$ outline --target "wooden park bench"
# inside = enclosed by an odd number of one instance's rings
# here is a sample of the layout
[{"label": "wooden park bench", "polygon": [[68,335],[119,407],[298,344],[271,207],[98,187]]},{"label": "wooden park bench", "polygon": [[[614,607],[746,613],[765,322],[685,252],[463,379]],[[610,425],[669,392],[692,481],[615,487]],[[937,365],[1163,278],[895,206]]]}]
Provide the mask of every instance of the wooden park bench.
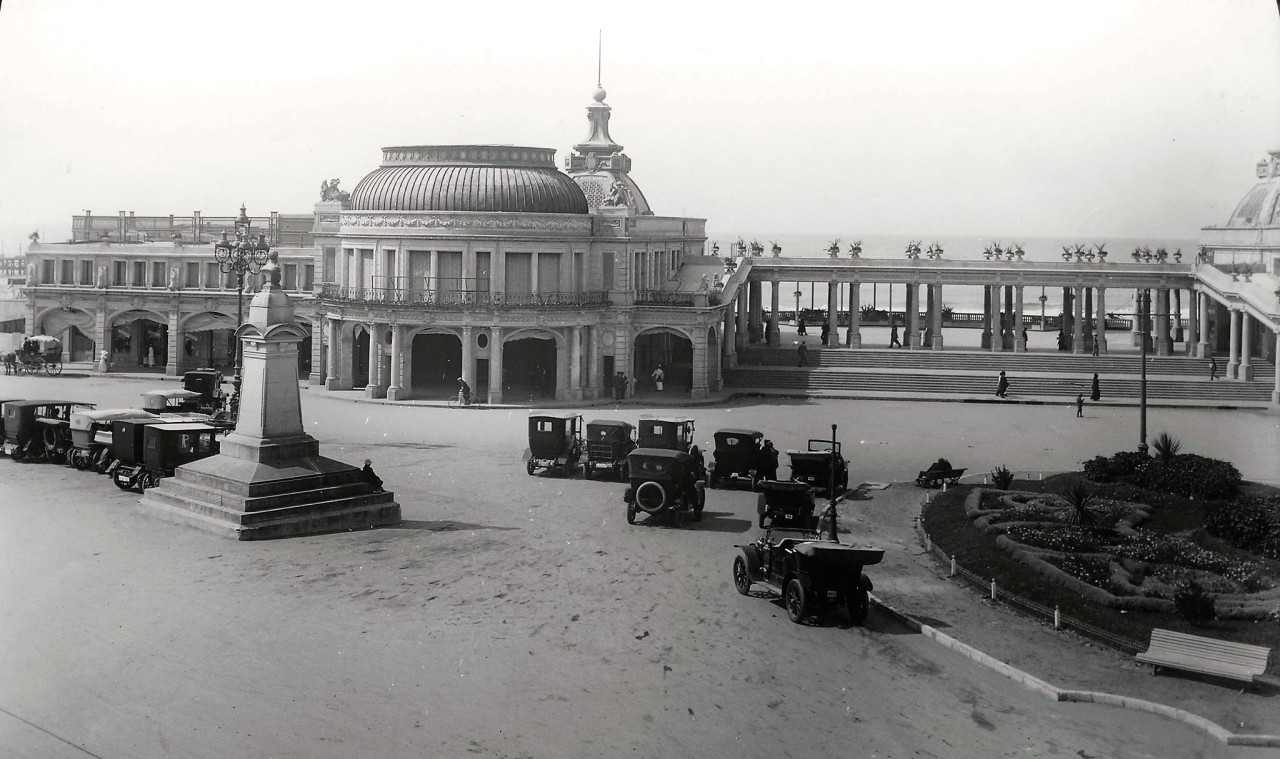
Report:
[{"label": "wooden park bench", "polygon": [[928,470],[920,471],[915,481],[915,485],[924,488],[940,488],[944,483],[948,485],[956,485],[965,472],[965,468],[946,470]]},{"label": "wooden park bench", "polygon": [[1180,633],[1156,628],[1151,633],[1148,650],[1136,655],[1136,660],[1153,664],[1153,675],[1157,674],[1161,666],[1217,676],[1253,684],[1257,675],[1262,675],[1267,667],[1269,648]]}]

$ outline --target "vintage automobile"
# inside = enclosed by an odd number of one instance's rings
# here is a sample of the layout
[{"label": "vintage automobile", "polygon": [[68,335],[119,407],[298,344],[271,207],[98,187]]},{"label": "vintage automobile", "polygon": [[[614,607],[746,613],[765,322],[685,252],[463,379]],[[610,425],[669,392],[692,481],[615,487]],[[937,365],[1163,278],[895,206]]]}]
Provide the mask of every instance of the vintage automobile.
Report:
[{"label": "vintage automobile", "polygon": [[60,375],[62,371],[62,345],[59,339],[51,336],[39,335],[25,339],[21,347],[16,351],[14,367],[19,373],[23,372],[33,375],[43,373],[50,376]]},{"label": "vintage automobile", "polygon": [[183,389],[189,391],[196,392],[200,395],[196,410],[209,414],[216,414],[224,410],[226,398],[223,389],[223,375],[219,370],[212,368],[200,368],[183,373]]},{"label": "vintage automobile", "polygon": [[146,392],[142,394],[142,409],[153,414],[172,413],[201,413],[201,393],[190,390],[172,388],[174,389],[159,389]]},{"label": "vintage automobile", "polygon": [[589,479],[598,471],[606,473],[612,478],[618,480],[626,479],[627,455],[637,447],[634,425],[624,421],[596,419],[586,423],[585,443],[586,447],[586,461],[584,469],[584,476]]},{"label": "vintage automobile", "polygon": [[123,490],[137,489],[141,491],[157,485],[163,477],[171,476],[177,467],[218,453],[220,429],[212,425],[199,422],[154,419],[150,420],[118,420],[113,423],[113,448],[119,461],[111,472],[114,483]]},{"label": "vintage automobile", "polygon": [[669,515],[676,527],[682,527],[687,516],[691,515],[695,521],[701,520],[705,499],[705,484],[700,478],[700,466],[694,457],[685,452],[651,448],[636,448],[627,457],[629,485],[624,494],[628,524],[634,524],[640,510],[651,515]]},{"label": "vintage automobile", "polygon": [[694,419],[682,417],[666,417],[655,415],[644,415],[639,419],[638,436],[638,447],[674,450],[688,453],[694,445]]},{"label": "vintage automobile", "polygon": [[528,474],[533,475],[540,469],[546,469],[548,473],[554,476],[569,477],[576,471],[581,462],[583,448],[581,415],[572,412],[530,415],[528,428],[529,440],[527,467]]},{"label": "vintage automobile", "polygon": [[[798,482],[804,482],[811,488],[832,498],[846,491],[848,487],[848,466],[841,453],[840,443],[832,440],[819,440],[809,439],[806,451],[788,450],[791,466],[791,479]],[[831,483],[831,473],[834,464],[834,494],[826,493]]]},{"label": "vintage automobile", "polygon": [[67,456],[68,464],[79,470],[92,468],[99,473],[105,473],[114,459],[112,447],[112,423],[118,419],[151,419],[156,417],[144,410],[131,408],[129,409],[96,409],[72,412],[70,420],[70,433],[73,446]]},{"label": "vintage automobile", "polygon": [[859,626],[865,621],[869,608],[868,594],[873,588],[872,582],[863,572],[863,567],[880,563],[884,553],[883,549],[859,548],[823,538],[809,530],[770,529],[751,544],[737,546],[740,550],[733,563],[734,588],[743,595],[749,594],[754,583],[763,584],[781,595],[789,618],[797,624],[812,614],[843,606],[854,624]]},{"label": "vintage automobile", "polygon": [[736,481],[746,481],[754,490],[764,474],[765,469],[761,447],[764,436],[761,432],[747,429],[725,428],[714,433],[715,449],[713,455],[713,461],[707,481],[708,487],[715,488],[722,480],[728,483]]},{"label": "vintage automobile", "polygon": [[815,502],[812,490],[806,483],[791,481],[762,481],[759,486],[761,491],[756,502],[760,528],[772,527],[809,530],[814,527]]},{"label": "vintage automobile", "polygon": [[19,401],[23,399],[0,399],[0,454],[5,453],[4,440],[4,432],[5,428],[4,421],[4,405],[8,403]]},{"label": "vintage automobile", "polygon": [[37,462],[49,460],[61,463],[71,447],[70,416],[76,408],[93,408],[93,404],[81,402],[56,400],[7,401],[4,405],[4,451],[13,459]]}]

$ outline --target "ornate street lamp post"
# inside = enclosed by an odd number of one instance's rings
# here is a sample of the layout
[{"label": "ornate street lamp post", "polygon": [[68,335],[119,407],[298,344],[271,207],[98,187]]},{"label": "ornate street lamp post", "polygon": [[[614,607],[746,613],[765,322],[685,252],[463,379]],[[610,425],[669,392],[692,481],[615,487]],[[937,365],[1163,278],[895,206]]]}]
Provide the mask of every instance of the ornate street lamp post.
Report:
[{"label": "ornate street lamp post", "polygon": [[1147,345],[1149,333],[1150,291],[1143,289],[1140,294],[1139,303],[1141,358],[1140,393],[1140,442],[1138,451],[1144,455],[1148,453],[1147,434],[1147,363],[1148,349]]},{"label": "ornate street lamp post", "polygon": [[[258,274],[269,259],[270,246],[261,232],[254,241],[251,237],[251,221],[247,216],[244,204],[235,223],[235,240],[229,239],[226,231],[222,232],[221,237],[214,245],[214,255],[223,274],[235,273],[237,278],[237,312],[236,317],[237,331],[243,323],[243,302],[245,274]],[[242,379],[242,358],[240,340],[236,338],[233,390],[230,402],[231,418],[237,418],[240,391]]]},{"label": "ornate street lamp post", "polygon": [[800,321],[800,300],[802,296],[802,292],[799,288],[799,283],[797,283],[797,289],[794,293],[795,301],[796,305],[795,310],[795,322],[797,327],[799,327]]}]

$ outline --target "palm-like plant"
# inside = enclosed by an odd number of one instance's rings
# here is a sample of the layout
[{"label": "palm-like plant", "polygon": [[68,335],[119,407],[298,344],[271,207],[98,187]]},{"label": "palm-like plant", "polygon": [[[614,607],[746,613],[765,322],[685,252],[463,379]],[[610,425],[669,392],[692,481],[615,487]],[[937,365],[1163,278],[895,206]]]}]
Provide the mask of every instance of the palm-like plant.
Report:
[{"label": "palm-like plant", "polygon": [[1001,490],[1008,490],[1014,479],[1014,474],[1006,466],[1002,465],[991,471],[991,476],[993,484]]},{"label": "palm-like plant", "polygon": [[1181,450],[1181,441],[1166,432],[1162,432],[1153,440],[1153,447],[1161,463],[1169,463]]},{"label": "palm-like plant", "polygon": [[1097,522],[1097,517],[1090,508],[1095,498],[1092,492],[1083,482],[1077,481],[1068,487],[1062,492],[1061,496],[1067,503],[1069,510],[1066,520],[1068,524],[1080,526],[1094,526]]}]

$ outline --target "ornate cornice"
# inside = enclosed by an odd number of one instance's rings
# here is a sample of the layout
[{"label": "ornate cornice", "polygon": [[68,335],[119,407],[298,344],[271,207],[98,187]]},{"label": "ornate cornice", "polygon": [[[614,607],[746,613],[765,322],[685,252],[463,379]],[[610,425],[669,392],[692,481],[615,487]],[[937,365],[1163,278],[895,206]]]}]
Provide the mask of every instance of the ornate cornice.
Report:
[{"label": "ornate cornice", "polygon": [[585,216],[578,218],[534,218],[530,216],[514,216],[510,214],[415,214],[407,213],[391,214],[343,213],[341,222],[343,231],[374,229],[454,229],[567,231],[590,232],[592,228],[592,218]]}]

